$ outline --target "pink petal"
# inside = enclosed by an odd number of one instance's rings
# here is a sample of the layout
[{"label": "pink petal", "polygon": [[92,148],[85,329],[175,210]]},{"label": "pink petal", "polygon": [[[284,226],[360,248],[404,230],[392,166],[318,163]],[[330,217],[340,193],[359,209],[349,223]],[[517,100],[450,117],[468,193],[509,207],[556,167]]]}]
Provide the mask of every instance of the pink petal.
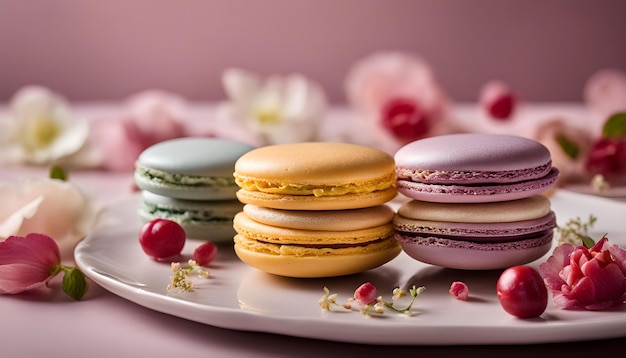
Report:
[{"label": "pink petal", "polygon": [[624,274],[626,277],[626,250],[622,249],[620,246],[613,244],[608,247],[609,252],[610,252],[615,263],[620,269]]},{"label": "pink petal", "polygon": [[14,236],[9,237],[4,242],[0,242],[0,293],[18,293],[44,284],[51,276],[51,272],[60,262],[60,252],[58,246],[54,240],[46,235],[33,233],[29,234],[24,237]]},{"label": "pink petal", "polygon": [[592,299],[593,302],[612,301],[620,300],[626,289],[626,278],[620,269],[616,264],[611,264],[604,266],[596,260],[592,260],[582,268],[586,277],[592,282],[593,286],[594,295]]},{"label": "pink petal", "polygon": [[569,256],[574,250],[574,246],[570,244],[561,244],[555,248],[551,256],[545,262],[540,265],[538,270],[548,288],[553,291],[560,291],[561,287],[565,282],[560,276],[560,273],[565,266],[569,263]]}]

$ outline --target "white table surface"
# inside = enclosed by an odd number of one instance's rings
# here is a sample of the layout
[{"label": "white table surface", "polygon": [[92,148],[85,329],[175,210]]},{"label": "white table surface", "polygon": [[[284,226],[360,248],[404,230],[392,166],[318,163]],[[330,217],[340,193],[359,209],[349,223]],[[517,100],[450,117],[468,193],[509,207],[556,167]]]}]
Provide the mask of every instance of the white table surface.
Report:
[{"label": "white table surface", "polygon": [[[0,357],[134,357],[138,355],[145,357],[283,357],[364,356],[371,357],[420,355],[421,357],[462,355],[471,357],[500,356],[505,355],[509,357],[556,353],[575,352],[580,356],[594,355],[601,351],[626,350],[626,338],[589,342],[519,346],[502,345],[498,346],[372,346],[305,339],[262,333],[236,331],[209,326],[150,310],[119,297],[92,283],[89,291],[83,301],[75,302],[67,298],[60,288],[60,276],[51,283],[53,289],[45,288],[17,295],[0,295]],[[95,197],[97,206],[105,206],[132,194],[133,182],[131,173],[117,173],[93,171],[71,172],[71,180]],[[0,181],[17,181],[32,175],[47,176],[47,168],[19,167],[5,167],[0,170]]]}]

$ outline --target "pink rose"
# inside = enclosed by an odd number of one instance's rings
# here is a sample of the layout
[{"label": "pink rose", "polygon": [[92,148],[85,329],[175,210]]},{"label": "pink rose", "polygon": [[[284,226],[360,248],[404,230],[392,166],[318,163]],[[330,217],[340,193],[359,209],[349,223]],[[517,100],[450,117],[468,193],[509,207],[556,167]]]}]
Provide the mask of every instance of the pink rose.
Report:
[{"label": "pink rose", "polygon": [[48,282],[55,275],[60,264],[60,251],[55,241],[51,238],[45,235],[39,234],[29,234],[24,237],[14,236],[7,238],[4,242],[0,242],[0,294],[15,294],[42,286]]},{"label": "pink rose", "polygon": [[551,257],[544,263],[539,266],[539,271],[548,289],[552,291],[554,303],[562,309],[574,309],[603,310],[622,305],[626,297],[626,251],[615,244],[610,244],[605,236],[590,249],[583,246],[576,247],[568,243],[564,243],[556,247]]},{"label": "pink rose", "polygon": [[360,134],[368,133],[373,137],[365,139],[373,145],[389,152],[393,152],[406,143],[418,139],[448,131],[444,122],[448,111],[448,100],[429,65],[419,57],[410,54],[392,52],[388,53],[376,53],[365,58],[355,64],[348,73],[345,84],[347,97],[352,107],[368,121],[358,124]]}]

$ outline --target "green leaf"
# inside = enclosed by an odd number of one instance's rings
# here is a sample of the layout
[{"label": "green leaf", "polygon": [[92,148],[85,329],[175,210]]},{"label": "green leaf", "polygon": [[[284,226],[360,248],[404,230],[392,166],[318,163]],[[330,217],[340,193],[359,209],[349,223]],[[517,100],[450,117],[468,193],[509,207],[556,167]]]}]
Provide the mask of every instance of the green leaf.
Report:
[{"label": "green leaf", "polygon": [[51,167],[50,172],[50,178],[52,179],[56,179],[64,181],[68,181],[68,177],[65,171],[60,167],[56,165],[55,165]]},{"label": "green leaf", "polygon": [[626,135],[626,112],[621,112],[613,115],[609,117],[605,124],[603,128],[603,137],[608,138],[617,138]]},{"label": "green leaf", "polygon": [[558,133],[555,138],[556,141],[562,149],[571,159],[575,159],[578,157],[580,148],[579,147],[574,141],[572,141],[563,134],[562,133]]},{"label": "green leaf", "polygon": [[65,293],[72,298],[78,301],[81,300],[88,290],[88,284],[83,273],[78,269],[74,267],[66,267],[64,276],[62,282],[62,288]]}]

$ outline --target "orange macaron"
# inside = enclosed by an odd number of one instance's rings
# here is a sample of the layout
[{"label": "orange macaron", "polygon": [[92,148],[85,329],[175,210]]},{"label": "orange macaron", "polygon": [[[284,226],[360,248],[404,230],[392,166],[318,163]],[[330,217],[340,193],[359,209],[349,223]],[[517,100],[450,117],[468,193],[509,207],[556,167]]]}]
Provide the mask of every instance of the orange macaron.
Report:
[{"label": "orange macaron", "polygon": [[383,265],[397,256],[402,251],[394,235],[393,219],[395,212],[385,204],[397,195],[395,184],[395,163],[391,156],[374,148],[344,143],[308,142],[268,146],[257,148],[241,156],[235,164],[234,176],[238,186],[237,197],[245,205],[243,211],[235,216],[233,226],[237,233],[234,239],[235,252],[242,261],[260,270],[282,276],[305,278],[340,276],[362,272]]}]

